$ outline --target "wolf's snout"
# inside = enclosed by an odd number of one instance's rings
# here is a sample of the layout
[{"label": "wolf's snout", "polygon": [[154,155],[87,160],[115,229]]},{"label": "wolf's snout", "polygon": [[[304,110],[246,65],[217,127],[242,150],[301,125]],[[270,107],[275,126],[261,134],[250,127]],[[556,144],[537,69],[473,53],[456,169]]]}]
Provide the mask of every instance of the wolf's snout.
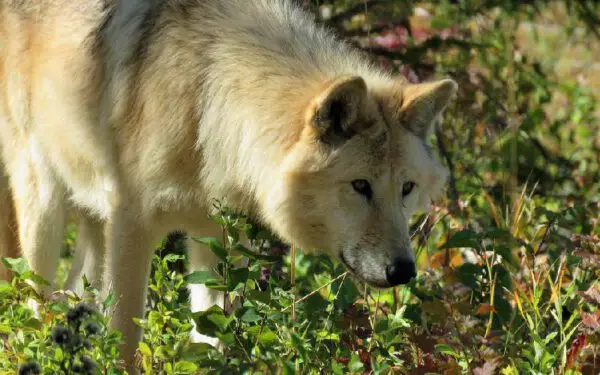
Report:
[{"label": "wolf's snout", "polygon": [[386,267],[386,278],[391,287],[392,286],[409,283],[408,282],[416,276],[416,266],[414,261],[408,260],[400,260]]}]

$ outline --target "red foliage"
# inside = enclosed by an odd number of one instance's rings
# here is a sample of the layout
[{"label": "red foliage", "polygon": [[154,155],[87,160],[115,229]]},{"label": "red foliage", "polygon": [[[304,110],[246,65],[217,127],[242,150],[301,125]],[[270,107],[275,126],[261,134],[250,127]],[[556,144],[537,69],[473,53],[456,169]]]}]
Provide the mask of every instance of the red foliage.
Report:
[{"label": "red foliage", "polygon": [[587,339],[585,334],[580,334],[573,342],[570,347],[567,353],[567,364],[566,369],[572,369],[578,356],[587,343]]}]

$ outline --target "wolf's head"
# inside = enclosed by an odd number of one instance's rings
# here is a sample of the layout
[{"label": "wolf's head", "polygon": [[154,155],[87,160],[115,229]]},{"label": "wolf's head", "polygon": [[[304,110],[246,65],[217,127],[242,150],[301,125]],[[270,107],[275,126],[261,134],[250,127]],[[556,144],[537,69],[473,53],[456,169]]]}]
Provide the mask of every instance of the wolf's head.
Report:
[{"label": "wolf's head", "polygon": [[357,276],[370,284],[383,287],[406,283],[416,275],[415,261],[409,234],[409,218],[417,209],[427,209],[429,202],[442,192],[447,175],[446,170],[433,158],[425,144],[425,140],[456,89],[456,83],[449,79],[425,84],[409,85],[394,82],[384,86],[368,87],[364,79],[350,76],[336,79],[323,85],[314,97],[305,112],[305,122],[300,139],[288,153],[281,171],[280,183],[273,190],[266,210],[273,214],[271,224],[278,233],[306,250],[323,249],[338,257]]}]

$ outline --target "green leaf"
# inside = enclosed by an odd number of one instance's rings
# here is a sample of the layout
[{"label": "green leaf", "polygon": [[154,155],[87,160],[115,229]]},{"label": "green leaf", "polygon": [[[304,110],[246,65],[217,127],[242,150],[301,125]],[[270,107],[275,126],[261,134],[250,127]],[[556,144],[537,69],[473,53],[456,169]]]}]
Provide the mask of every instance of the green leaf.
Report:
[{"label": "green leaf", "polygon": [[177,261],[185,259],[184,258],[184,256],[178,254],[170,253],[163,257],[163,261],[164,261],[167,263],[173,263]]},{"label": "green leaf", "polygon": [[259,334],[258,338],[258,342],[263,345],[268,346],[273,343],[277,341],[278,337],[277,336],[270,328],[266,327],[267,328],[264,328],[262,333]]},{"label": "green leaf", "polygon": [[536,216],[545,216],[548,220],[552,221],[556,220],[560,217],[560,213],[554,212],[544,207],[536,207],[534,211]]},{"label": "green leaf", "polygon": [[173,356],[174,352],[174,351],[171,347],[164,345],[162,345],[157,347],[154,353],[154,357],[161,359],[166,360]]},{"label": "green leaf", "polygon": [[322,330],[317,333],[317,336],[318,340],[323,341],[330,341],[339,342],[340,340],[339,334],[326,330]]},{"label": "green leaf", "polygon": [[0,280],[0,294],[8,294],[12,293],[12,288],[11,284],[4,280]]},{"label": "green leaf", "polygon": [[189,284],[200,284],[215,283],[219,281],[215,276],[213,272],[209,271],[196,271],[189,274],[184,277],[184,280]]},{"label": "green leaf", "polygon": [[483,268],[478,265],[470,263],[466,263],[462,265],[457,269],[458,278],[460,282],[469,287],[473,289],[477,288],[477,277],[483,273]]},{"label": "green leaf", "polygon": [[336,360],[332,360],[330,363],[332,373],[336,375],[341,375],[345,374],[343,365],[339,363]]},{"label": "green leaf", "polygon": [[214,242],[215,243],[220,246],[221,246],[221,241],[216,237],[191,237],[192,239],[193,240],[197,242],[208,246],[209,244]]},{"label": "green leaf", "polygon": [[545,337],[544,342],[546,345],[555,338],[558,334],[558,332],[551,332]]},{"label": "green leaf", "polygon": [[245,284],[248,278],[249,273],[249,269],[247,268],[236,268],[238,269],[234,269],[230,270],[229,275],[229,286],[231,290],[233,290],[240,284]]},{"label": "green leaf", "polygon": [[142,354],[143,355],[147,357],[152,357],[152,351],[148,345],[148,344],[142,341],[142,342],[139,343],[139,349]]},{"label": "green leaf", "polygon": [[545,351],[545,349],[540,342],[536,341],[534,341],[533,344],[535,356],[534,359],[535,357],[536,362],[540,362],[543,355]]},{"label": "green leaf", "polygon": [[341,309],[344,309],[349,306],[354,304],[356,300],[359,296],[359,293],[354,283],[349,278],[345,278],[340,286],[339,293],[337,291],[339,304]]},{"label": "green leaf", "polygon": [[56,301],[50,305],[50,309],[52,312],[59,313],[65,313],[69,311],[70,310],[70,306],[66,302]]},{"label": "green leaf", "polygon": [[185,352],[184,355],[184,359],[194,360],[198,357],[203,355],[215,349],[213,346],[207,343],[190,343],[188,348]]},{"label": "green leaf", "polygon": [[225,261],[227,260],[228,252],[221,244],[219,240],[215,237],[199,237],[201,238],[191,237],[195,241],[207,245],[210,250],[221,260]]},{"label": "green leaf", "polygon": [[226,316],[222,308],[216,305],[215,305],[204,311],[198,312],[193,314],[193,318],[199,333],[216,338],[217,332],[225,332],[230,324],[234,320],[234,316]]},{"label": "green leaf", "polygon": [[178,373],[190,374],[194,373],[198,370],[198,366],[191,362],[185,361],[178,361],[175,365],[175,372]]},{"label": "green leaf", "polygon": [[478,235],[474,232],[469,230],[464,230],[455,233],[441,248],[443,249],[452,248],[472,248],[476,249],[480,247],[479,243],[479,239]]},{"label": "green leaf", "polygon": [[261,316],[258,313],[254,308],[248,308],[243,314],[240,319],[244,322],[247,323],[253,323],[261,320]]},{"label": "green leaf", "polygon": [[442,354],[453,356],[453,357],[458,358],[459,356],[453,348],[448,345],[444,344],[437,344],[436,346],[435,344],[435,349]]},{"label": "green leaf", "polygon": [[22,327],[34,329],[38,330],[42,328],[43,326],[42,322],[38,320],[38,319],[34,317],[31,317],[27,319],[22,323]]},{"label": "green leaf", "polygon": [[496,240],[501,242],[508,243],[515,239],[512,235],[508,230],[500,228],[495,228],[487,230],[480,236],[484,238]]},{"label": "green leaf", "polygon": [[257,259],[259,255],[259,254],[254,252],[254,251],[248,249],[244,246],[240,244],[236,244],[233,248],[233,250],[242,254],[251,259]]},{"label": "green leaf", "polygon": [[214,323],[221,332],[225,332],[228,326],[234,321],[234,317],[232,316],[226,316],[223,314],[215,314],[217,313],[208,315],[208,320],[209,320]]},{"label": "green leaf", "polygon": [[9,334],[13,333],[13,329],[8,325],[6,325],[0,324],[0,334]]},{"label": "green leaf", "polygon": [[222,284],[218,283],[220,284],[206,283],[208,284],[204,284],[210,289],[215,290],[223,292],[228,292],[229,290],[228,285]]},{"label": "green leaf", "polygon": [[21,275],[37,284],[43,286],[47,286],[51,284],[46,280],[40,276],[36,274],[31,271],[27,271]]},{"label": "green leaf", "polygon": [[260,303],[265,304],[269,304],[271,297],[271,296],[270,292],[266,291],[254,290],[252,290],[247,293],[246,292],[247,297],[247,301],[251,303],[253,305],[257,305],[257,301],[260,305]]},{"label": "green leaf", "polygon": [[497,293],[495,301],[496,315],[504,322],[509,322],[511,318],[512,314],[512,308],[510,304],[503,295]]},{"label": "green leaf", "polygon": [[8,269],[18,275],[23,275],[26,271],[30,271],[30,268],[25,259],[21,258],[1,258],[2,262],[6,267]]},{"label": "green leaf", "polygon": [[349,370],[354,373],[363,371],[364,365],[357,354],[353,353],[351,357],[351,359],[349,363]]},{"label": "green leaf", "polygon": [[[498,244],[502,244],[512,248],[520,246],[524,246],[530,250],[533,250],[530,245],[519,239],[513,236],[508,230],[499,228],[495,228],[490,230],[485,231],[480,237],[491,240]],[[505,259],[511,261],[512,254],[507,254]]]},{"label": "green leaf", "polygon": [[60,363],[61,362],[63,361],[64,357],[64,353],[62,349],[57,347],[54,353],[54,360]]},{"label": "green leaf", "polygon": [[114,302],[115,304],[114,292],[111,290],[107,296],[102,303],[104,310],[105,310],[113,306]]},{"label": "green leaf", "polygon": [[224,333],[216,332],[216,337],[222,342],[225,347],[230,347],[236,344],[235,335],[231,332]]}]

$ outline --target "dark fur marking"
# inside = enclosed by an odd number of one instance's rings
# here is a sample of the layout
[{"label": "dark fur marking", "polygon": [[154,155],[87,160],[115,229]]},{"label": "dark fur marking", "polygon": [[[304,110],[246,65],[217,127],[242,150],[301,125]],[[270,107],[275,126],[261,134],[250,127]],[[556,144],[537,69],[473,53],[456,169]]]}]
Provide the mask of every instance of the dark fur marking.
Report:
[{"label": "dark fur marking", "polygon": [[90,49],[91,54],[104,60],[106,48],[105,47],[106,43],[104,35],[105,35],[105,30],[112,20],[114,16],[116,10],[116,6],[108,1],[103,1],[103,10],[105,14],[103,20],[93,33],[89,37],[86,43],[89,43]]},{"label": "dark fur marking", "polygon": [[143,61],[147,55],[151,43],[151,39],[161,30],[157,30],[157,21],[163,10],[166,4],[165,2],[160,2],[160,3],[151,8],[151,10],[146,13],[143,21],[140,26],[140,35],[135,52],[131,56],[131,60],[127,63],[132,63],[136,61]]}]

